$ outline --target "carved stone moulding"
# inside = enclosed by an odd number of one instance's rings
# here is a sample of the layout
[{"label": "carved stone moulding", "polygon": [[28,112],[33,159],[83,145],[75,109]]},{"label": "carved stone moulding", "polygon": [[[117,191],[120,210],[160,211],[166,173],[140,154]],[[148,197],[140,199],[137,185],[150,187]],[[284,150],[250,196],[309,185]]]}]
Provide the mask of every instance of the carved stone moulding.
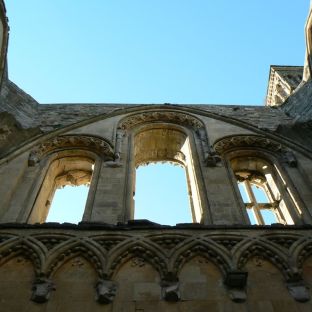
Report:
[{"label": "carved stone moulding", "polygon": [[63,136],[58,136],[51,139],[45,141],[34,147],[29,156],[28,162],[29,166],[33,166],[37,163],[41,161],[42,158],[54,151],[74,149],[82,149],[91,151],[97,153],[99,156],[104,157],[105,160],[114,160],[114,152],[112,146],[108,142],[103,139],[97,137],[84,135],[65,135]]},{"label": "carved stone moulding", "polygon": [[204,127],[202,122],[196,118],[188,114],[178,112],[168,111],[155,111],[151,112],[146,112],[139,114],[131,115],[127,117],[121,121],[118,128],[124,130],[128,130],[138,125],[149,122],[163,122],[172,123],[188,127],[188,128],[199,129]]},{"label": "carved stone moulding", "polygon": [[214,149],[217,154],[222,155],[229,151],[246,148],[258,148],[272,152],[279,156],[282,161],[289,164],[292,167],[296,167],[297,161],[295,156],[292,151],[291,151],[286,147],[279,143],[273,140],[262,136],[252,135],[236,135],[234,136],[229,136],[221,139],[214,143]]}]

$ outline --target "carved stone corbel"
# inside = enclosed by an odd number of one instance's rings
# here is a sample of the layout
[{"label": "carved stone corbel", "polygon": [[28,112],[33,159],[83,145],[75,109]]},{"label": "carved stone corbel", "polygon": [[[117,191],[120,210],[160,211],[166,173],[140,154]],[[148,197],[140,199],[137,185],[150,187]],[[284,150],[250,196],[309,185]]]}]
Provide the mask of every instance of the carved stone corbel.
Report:
[{"label": "carved stone corbel", "polygon": [[284,151],[284,152],[281,157],[283,162],[287,163],[290,167],[297,167],[297,160],[293,152],[291,151]]},{"label": "carved stone corbel", "polygon": [[209,151],[205,159],[206,166],[209,167],[214,167],[218,166],[221,162],[221,158],[217,153],[213,151]]},{"label": "carved stone corbel", "polygon": [[287,281],[286,284],[288,290],[290,294],[296,301],[301,302],[305,302],[309,301],[311,297],[310,294],[309,290],[307,286],[300,276],[296,276]]},{"label": "carved stone corbel", "polygon": [[236,271],[232,271],[227,273],[226,277],[224,282],[228,289],[229,295],[231,300],[238,303],[246,301],[247,297],[246,290],[247,281],[248,273],[246,272]]},{"label": "carved stone corbel", "polygon": [[37,303],[43,303],[48,301],[52,290],[55,290],[55,287],[51,280],[44,278],[39,278],[33,283],[31,300]]},{"label": "carved stone corbel", "polygon": [[102,279],[98,281],[98,282],[96,285],[96,298],[95,296],[96,301],[102,304],[107,304],[112,303],[115,297],[117,289],[117,285],[113,282],[109,280]]},{"label": "carved stone corbel", "polygon": [[172,302],[176,302],[180,300],[181,298],[179,287],[179,283],[178,279],[172,276],[168,276],[162,280],[161,285],[161,290],[162,298],[166,301]]}]

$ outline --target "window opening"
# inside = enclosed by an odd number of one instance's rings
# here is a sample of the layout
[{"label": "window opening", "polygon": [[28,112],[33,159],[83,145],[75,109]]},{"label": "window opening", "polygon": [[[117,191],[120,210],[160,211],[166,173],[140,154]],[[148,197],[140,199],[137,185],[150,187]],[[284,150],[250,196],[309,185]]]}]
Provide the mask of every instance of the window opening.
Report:
[{"label": "window opening", "polygon": [[85,206],[87,201],[89,186],[91,182],[94,168],[94,160],[86,157],[70,156],[54,160],[50,164],[42,183],[34,205],[28,220],[29,223],[57,222],[61,223],[66,222],[73,223],[77,223],[81,221],[83,216]]},{"label": "window opening", "polygon": [[180,223],[191,223],[192,219],[188,191],[186,175],[185,169],[181,166],[167,163],[158,163],[160,162],[146,166],[139,166],[136,171],[135,213],[135,219],[146,219],[160,224],[173,225]]},{"label": "window opening", "polygon": [[285,224],[285,221],[278,208],[279,201],[275,201],[272,197],[268,184],[264,181],[259,182],[259,177],[257,182],[248,179],[238,182],[239,188],[241,195],[246,207],[248,216],[251,224],[262,225],[270,225],[274,223],[281,223]]},{"label": "window opening", "polygon": [[61,223],[65,222],[77,224],[81,221],[84,211],[88,194],[89,188],[87,185],[73,186],[68,186],[68,185],[61,188],[58,188],[55,193],[53,199],[48,215],[46,222],[57,222]]}]

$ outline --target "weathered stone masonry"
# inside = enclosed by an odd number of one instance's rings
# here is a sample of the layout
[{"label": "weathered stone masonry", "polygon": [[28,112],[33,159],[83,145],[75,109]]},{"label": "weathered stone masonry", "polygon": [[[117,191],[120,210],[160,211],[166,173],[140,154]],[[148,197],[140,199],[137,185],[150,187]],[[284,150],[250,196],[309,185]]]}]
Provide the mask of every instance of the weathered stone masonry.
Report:
[{"label": "weathered stone masonry", "polygon": [[[0,81],[0,306],[3,311],[167,311],[310,311],[312,282],[312,128],[310,51],[312,22],[310,14],[306,25],[307,41],[307,60],[304,67],[271,66],[266,106],[184,105],[70,104],[40,104],[8,79],[6,71],[6,57],[8,29],[4,3],[0,0]],[[139,165],[162,161],[178,164],[185,169],[193,222],[174,226],[159,225],[146,220],[134,220],[135,171]],[[56,188],[60,186],[90,184],[88,198],[81,222],[77,225],[71,224],[45,223]],[[263,190],[268,198],[267,202],[258,202],[253,190],[255,186]],[[268,226],[262,212],[269,211],[275,216],[276,223]],[[250,201],[243,199],[237,182],[244,187]],[[251,213],[259,225],[251,225]]]}]

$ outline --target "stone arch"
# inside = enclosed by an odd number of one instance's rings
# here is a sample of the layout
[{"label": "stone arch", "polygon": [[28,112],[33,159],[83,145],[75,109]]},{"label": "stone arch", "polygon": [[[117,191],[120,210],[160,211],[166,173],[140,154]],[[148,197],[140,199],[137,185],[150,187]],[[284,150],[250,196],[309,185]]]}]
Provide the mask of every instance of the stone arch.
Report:
[{"label": "stone arch", "polygon": [[228,300],[226,290],[224,286],[224,275],[218,266],[209,259],[200,255],[196,255],[185,262],[178,275],[179,287],[181,294],[181,301],[198,302],[202,301],[205,302],[211,302],[224,301]]},{"label": "stone arch", "polygon": [[199,119],[193,115],[184,111],[163,109],[161,110],[154,110],[142,112],[137,112],[126,116],[120,120],[117,126],[116,139],[116,154],[120,153],[120,145],[122,138],[125,134],[133,129],[147,124],[151,125],[160,124],[166,124],[172,126],[180,126],[180,129],[186,128],[192,131],[197,137],[199,139],[204,157],[205,161],[208,156],[209,156],[210,150],[209,142],[205,126],[203,122]]},{"label": "stone arch", "polygon": [[99,278],[103,278],[104,274],[103,270],[105,266],[106,262],[106,257],[101,251],[101,247],[95,242],[89,239],[85,238],[79,240],[75,239],[65,242],[55,249],[52,250],[51,254],[48,256],[44,271],[45,271],[47,277],[53,276],[54,273],[66,262],[75,257],[79,256],[83,258],[92,265],[97,273]]},{"label": "stone arch", "polygon": [[58,248],[62,245],[66,245],[70,239],[71,239],[76,236],[73,235],[60,233],[47,233],[49,234],[43,233],[39,233],[41,234],[37,234],[30,236],[34,238],[42,244],[49,254],[54,248]]},{"label": "stone arch", "polygon": [[285,146],[281,143],[273,139],[258,135],[248,134],[250,135],[239,135],[227,136],[220,139],[213,143],[213,147],[217,154],[223,155],[236,150],[250,149],[260,151],[264,151],[280,158],[283,162],[287,162],[291,166],[296,166],[296,161],[295,157],[291,151]]},{"label": "stone arch", "polygon": [[46,251],[44,247],[40,243],[34,239],[29,237],[27,238],[14,238],[5,242],[0,247],[0,259],[1,257],[0,265],[8,261],[13,258],[20,256],[31,261],[35,270],[36,276],[40,276],[43,271],[46,260]]},{"label": "stone arch", "polygon": [[230,255],[226,249],[221,247],[213,241],[193,240],[183,245],[183,247],[178,249],[171,257],[169,266],[169,270],[178,275],[185,263],[189,261],[196,256],[200,256],[212,262],[219,268],[225,278],[227,272],[232,268],[232,265]]},{"label": "stone arch", "polygon": [[113,160],[114,157],[113,148],[110,142],[107,140],[99,137],[87,135],[60,135],[44,141],[35,146],[30,152],[28,162],[30,166],[34,166],[34,165],[42,160],[46,156],[59,151],[70,150],[86,150],[91,151],[95,153],[106,160]]},{"label": "stone arch", "polygon": [[[244,215],[246,222],[249,223],[249,219],[247,215],[247,207],[253,211],[258,225],[262,225],[267,224],[262,220],[261,209],[271,209],[274,213],[276,219],[275,223],[290,224],[298,224],[309,223],[312,217],[305,204],[300,197],[284,165],[291,167],[297,167],[297,162],[296,157],[291,150],[277,140],[257,135],[236,135],[223,138],[214,143],[215,152],[224,158],[231,175],[237,197]],[[261,208],[261,205],[253,205],[249,206],[244,203],[242,199],[241,194],[237,186],[237,182],[241,182],[245,187],[250,189],[248,196],[252,196],[252,190],[247,186],[251,183],[256,184],[263,189],[269,200],[268,207]],[[250,199],[250,204],[255,201]]]},{"label": "stone arch", "polygon": [[267,260],[280,270],[286,280],[288,280],[292,275],[291,269],[289,265],[287,260],[287,256],[283,250],[266,241],[261,240],[247,239],[237,245],[233,251],[233,260],[235,267],[240,270],[244,269],[246,264],[250,258],[258,258],[260,262],[262,259]]},{"label": "stone arch", "polygon": [[1,309],[3,311],[24,311],[28,310],[31,311],[35,309],[34,304],[30,299],[32,295],[32,291],[33,283],[38,277],[38,273],[33,260],[26,256],[20,253],[15,253],[14,256],[9,259],[4,263],[0,265],[0,287]]},{"label": "stone arch", "polygon": [[293,268],[293,270],[296,270],[300,275],[302,272],[302,270],[304,262],[312,255],[312,238],[310,237],[308,238],[302,238],[295,243],[291,248],[289,251],[290,257],[290,262]]},{"label": "stone arch", "polygon": [[150,242],[132,240],[134,241],[125,241],[118,249],[113,251],[109,256],[109,260],[107,266],[107,274],[110,278],[116,274],[121,266],[125,263],[132,259],[135,259],[139,262],[146,262],[150,264],[159,274],[162,279],[166,275],[168,271],[167,262],[165,257],[162,253],[161,249],[156,245]]},{"label": "stone arch", "polygon": [[30,223],[45,222],[50,207],[55,193],[56,189],[67,185],[74,186],[85,185],[89,185],[90,187],[82,219],[89,219],[92,212],[92,205],[95,194],[95,190],[99,177],[102,161],[110,161],[114,158],[113,153],[113,149],[109,142],[101,138],[92,136],[82,135],[62,135],[43,142],[35,147],[30,154],[28,162],[30,166],[28,170],[37,179],[33,179],[33,185],[26,201],[27,205],[20,213],[17,221]]},{"label": "stone arch", "polygon": [[200,169],[200,162],[205,164],[210,150],[205,126],[200,120],[193,116],[183,112],[171,110],[157,110],[129,115],[122,119],[117,126],[116,141],[116,149],[115,154],[120,155],[122,147],[126,158],[131,160],[128,167],[128,177],[126,189],[127,198],[126,203],[125,219],[134,219],[134,205],[133,194],[135,194],[135,169],[142,164],[147,164],[151,162],[168,162],[180,164],[185,169],[190,203],[193,222],[202,223],[208,223],[210,218],[208,207],[208,200],[206,194],[202,171]]}]

